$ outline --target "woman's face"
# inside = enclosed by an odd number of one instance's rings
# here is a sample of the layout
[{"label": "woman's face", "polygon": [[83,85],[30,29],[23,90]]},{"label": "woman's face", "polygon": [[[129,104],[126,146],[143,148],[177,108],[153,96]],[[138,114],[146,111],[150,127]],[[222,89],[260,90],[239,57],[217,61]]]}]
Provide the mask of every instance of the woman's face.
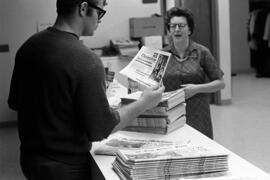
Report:
[{"label": "woman's face", "polygon": [[170,30],[170,34],[172,37],[174,41],[181,41],[189,39],[189,35],[191,34],[186,18],[182,16],[181,17],[175,16],[171,18],[169,26]]}]

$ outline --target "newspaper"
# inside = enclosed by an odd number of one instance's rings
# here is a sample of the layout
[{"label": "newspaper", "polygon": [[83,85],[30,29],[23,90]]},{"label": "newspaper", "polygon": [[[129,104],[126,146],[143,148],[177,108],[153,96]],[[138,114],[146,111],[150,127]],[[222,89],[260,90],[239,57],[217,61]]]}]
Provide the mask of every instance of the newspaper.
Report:
[{"label": "newspaper", "polygon": [[144,46],[140,49],[140,50],[136,55],[126,67],[120,71],[120,75],[121,74],[137,82],[143,86],[141,87],[155,87],[159,86],[161,82],[168,64],[171,54],[160,50]]},{"label": "newspaper", "polygon": [[209,157],[210,158],[215,157],[215,158],[228,156],[229,155],[225,152],[221,152],[214,149],[209,149],[203,146],[195,146],[193,145],[184,147],[180,145],[167,145],[169,146],[145,149],[131,150],[118,150],[118,154],[121,158],[130,162],[134,162],[155,161],[170,160],[170,161],[174,159],[179,160],[183,159],[198,158],[198,159],[203,158]]},{"label": "newspaper", "polygon": [[184,146],[174,145],[170,145],[163,147],[159,147],[147,149],[129,150],[123,150],[119,149],[116,154],[116,158],[112,165],[114,170],[118,174],[121,179],[138,179],[150,180],[177,179],[181,178],[190,177],[194,178],[197,177],[203,178],[204,177],[212,177],[223,176],[227,174],[228,168],[228,153],[205,147],[201,145],[196,145],[189,145]]},{"label": "newspaper", "polygon": [[111,135],[108,139],[104,140],[100,146],[94,152],[95,154],[100,155],[115,155],[116,152],[121,149],[122,150],[146,149],[150,148],[159,147],[163,147],[177,144],[182,146],[186,146],[189,142],[179,142],[175,143],[171,141],[168,141],[156,139],[138,139],[132,138],[128,136],[117,134],[113,134],[115,135]]},{"label": "newspaper", "polygon": [[[163,93],[162,96],[161,102],[164,102],[164,104],[168,103],[167,101],[178,100],[178,103],[176,105],[180,104],[181,103],[185,102],[184,95],[185,97],[184,90],[182,89],[178,89],[178,90],[166,92]],[[124,104],[128,104],[139,99],[141,96],[143,92],[144,91],[138,91],[128,94],[126,94],[120,97]],[[181,100],[179,100],[177,99],[181,98]]]}]

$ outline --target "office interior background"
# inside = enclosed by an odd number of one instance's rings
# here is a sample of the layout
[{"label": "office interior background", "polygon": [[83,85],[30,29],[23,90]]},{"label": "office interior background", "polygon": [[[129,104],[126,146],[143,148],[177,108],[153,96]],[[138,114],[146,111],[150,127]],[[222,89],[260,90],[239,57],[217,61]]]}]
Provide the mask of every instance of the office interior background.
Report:
[{"label": "office interior background", "polygon": [[[270,136],[270,78],[256,78],[254,69],[251,66],[250,50],[247,38],[247,25],[251,7],[250,6],[255,3],[265,3],[265,7],[270,7],[270,0],[209,0],[209,13],[205,19],[211,21],[211,49],[225,74],[224,78],[227,87],[219,93],[219,105],[215,104],[211,105],[212,119],[214,126],[214,139],[219,143],[270,174],[270,142],[268,137]],[[33,34],[54,23],[56,16],[55,0],[22,0],[18,1],[0,1],[0,179],[23,179],[19,164],[19,141],[16,126],[16,113],[8,108],[7,101],[11,76],[14,64],[15,53],[23,42]],[[154,14],[158,14],[162,15],[166,10],[176,5],[188,6],[193,9],[195,14],[203,12],[206,0],[157,0],[150,3],[143,3],[143,0],[107,0],[108,4],[105,8],[107,12],[96,32],[94,37],[81,37],[83,43],[90,48],[98,48],[109,44],[110,39],[129,39],[129,18],[138,17],[149,17]],[[199,34],[201,26],[205,20],[195,19],[195,22],[199,22],[196,27]],[[199,39],[199,35],[195,38]]]}]

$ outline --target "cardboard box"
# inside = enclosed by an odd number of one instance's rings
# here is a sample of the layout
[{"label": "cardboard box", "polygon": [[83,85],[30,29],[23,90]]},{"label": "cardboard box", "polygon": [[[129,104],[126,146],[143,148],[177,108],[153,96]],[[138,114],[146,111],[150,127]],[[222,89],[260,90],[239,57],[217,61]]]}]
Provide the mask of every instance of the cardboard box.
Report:
[{"label": "cardboard box", "polygon": [[164,35],[164,21],[163,17],[148,17],[144,18],[131,18],[129,19],[130,27],[130,37],[136,38],[140,37],[149,36],[160,35]]}]

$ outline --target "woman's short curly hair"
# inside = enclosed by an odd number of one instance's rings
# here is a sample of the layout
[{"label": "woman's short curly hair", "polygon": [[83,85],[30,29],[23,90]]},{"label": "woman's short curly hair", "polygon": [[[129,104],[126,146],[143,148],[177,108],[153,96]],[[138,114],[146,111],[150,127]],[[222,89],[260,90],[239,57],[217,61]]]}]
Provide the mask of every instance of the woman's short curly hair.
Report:
[{"label": "woman's short curly hair", "polygon": [[174,17],[185,17],[187,21],[187,23],[191,33],[190,35],[192,35],[193,32],[195,27],[194,19],[193,15],[190,10],[184,8],[174,7],[172,8],[167,11],[165,21],[167,29],[170,30],[170,25],[169,27],[170,20]]}]

